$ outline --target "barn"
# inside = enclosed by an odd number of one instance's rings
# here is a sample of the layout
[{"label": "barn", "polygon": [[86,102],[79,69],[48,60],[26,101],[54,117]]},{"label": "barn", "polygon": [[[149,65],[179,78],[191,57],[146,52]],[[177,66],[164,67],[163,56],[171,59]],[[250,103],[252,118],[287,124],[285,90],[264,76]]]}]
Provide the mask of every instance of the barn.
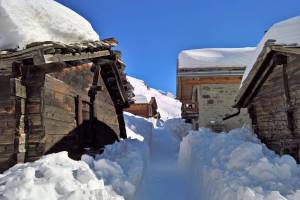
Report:
[{"label": "barn", "polygon": [[246,47],[248,48],[223,48],[201,49],[188,50],[182,51],[179,55],[177,69],[177,91],[176,96],[182,103],[182,117],[188,122],[192,123],[194,129],[198,129],[200,127],[209,127],[218,132],[229,130],[241,126],[245,123],[249,122],[247,114],[244,109],[238,118],[232,119],[225,121],[223,119],[227,114],[229,115],[238,112],[232,108],[232,102],[238,90],[245,68],[256,48]]},{"label": "barn", "polygon": [[130,107],[125,109],[125,111],[133,114],[136,115],[147,118],[156,117],[158,117],[158,113],[157,110],[158,108],[157,104],[156,99],[155,97],[151,97],[150,102],[145,96],[141,95],[136,95],[133,99],[134,103],[130,105]]},{"label": "barn", "polygon": [[99,152],[106,144],[110,144],[122,138],[126,138],[126,134],[123,116],[123,109],[129,106],[131,94],[130,86],[124,74],[124,66],[120,58],[120,53],[111,49],[117,41],[111,39],[101,41],[66,44],[52,42],[34,43],[21,50],[9,50],[1,51],[0,60],[0,159],[1,171],[19,162],[33,161],[48,153],[68,151],[71,158],[78,159],[84,153]]},{"label": "barn", "polygon": [[300,135],[300,17],[295,17],[284,21],[274,24],[265,34],[258,46],[253,59],[247,67],[246,72],[244,76],[242,85],[235,100],[235,108],[247,108],[251,118],[254,131],[263,142],[271,149],[280,155],[285,154],[291,154],[299,163]]}]

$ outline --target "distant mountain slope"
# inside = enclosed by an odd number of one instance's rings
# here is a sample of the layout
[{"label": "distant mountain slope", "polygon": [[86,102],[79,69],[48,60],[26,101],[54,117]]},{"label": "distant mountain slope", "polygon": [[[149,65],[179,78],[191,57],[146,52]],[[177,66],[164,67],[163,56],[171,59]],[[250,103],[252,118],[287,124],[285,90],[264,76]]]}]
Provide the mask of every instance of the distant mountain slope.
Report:
[{"label": "distant mountain slope", "polygon": [[145,84],[146,83],[142,80],[137,79],[129,76],[127,76],[128,79],[134,88],[134,92],[137,100],[142,98],[146,98],[148,102],[150,101],[151,97],[155,97],[158,105],[158,112],[160,112],[162,120],[166,120],[172,118],[177,118],[181,117],[181,103],[177,100],[176,100],[172,94],[163,92],[159,90],[151,88]]}]

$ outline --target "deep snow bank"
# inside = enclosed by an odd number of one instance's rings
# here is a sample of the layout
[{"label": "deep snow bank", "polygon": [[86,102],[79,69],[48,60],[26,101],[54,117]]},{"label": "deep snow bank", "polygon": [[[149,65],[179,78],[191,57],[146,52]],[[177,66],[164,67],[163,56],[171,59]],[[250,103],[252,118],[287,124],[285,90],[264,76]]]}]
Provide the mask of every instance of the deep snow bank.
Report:
[{"label": "deep snow bank", "polygon": [[39,200],[42,198],[45,200],[87,200],[122,200],[131,197],[135,192],[142,178],[148,157],[149,151],[149,142],[153,127],[152,123],[142,118],[126,113],[125,112],[126,126],[136,137],[143,138],[143,142],[135,139],[124,140],[115,144],[106,146],[103,154],[98,155],[94,158],[86,155],[82,156],[82,161],[76,161],[69,159],[66,152],[48,155],[35,162],[31,163],[19,164],[0,175],[0,200]]},{"label": "deep snow bank", "polygon": [[237,129],[233,130],[227,134],[217,134],[212,132],[208,129],[201,129],[198,131],[193,131],[187,136],[183,140],[180,146],[179,161],[181,165],[192,169],[196,176],[204,192],[204,199],[211,200],[260,200],[264,199],[269,200],[293,200],[300,199],[300,168],[292,157],[286,155],[281,157],[277,156],[264,145],[247,129]]},{"label": "deep snow bank", "polygon": [[186,121],[180,118],[173,118],[175,119],[170,119],[165,122],[164,121],[163,127],[170,132],[176,137],[180,140],[182,140],[192,129],[192,125],[184,122]]},{"label": "deep snow bank", "polygon": [[98,178],[104,180],[105,185],[111,185],[114,190],[120,195],[126,198],[130,198],[135,192],[137,187],[141,181],[145,166],[148,155],[148,146],[141,142],[137,140],[130,140],[117,143],[113,145],[107,146],[103,154],[95,156],[95,159],[91,157],[86,155],[81,158],[89,164],[90,168],[94,171]]},{"label": "deep snow bank", "polygon": [[143,99],[147,99],[148,103],[150,101],[151,97],[155,97],[158,105],[158,111],[161,115],[161,119],[165,121],[168,119],[177,118],[181,117],[181,105],[180,101],[176,100],[173,95],[169,93],[165,93],[159,90],[154,89],[147,86],[143,80],[141,80],[128,76],[127,75],[128,80],[132,85],[134,88],[134,93],[136,96],[136,100],[138,101],[143,98]]},{"label": "deep snow bank", "polygon": [[150,143],[152,133],[153,125],[152,119],[148,119],[148,120],[142,117],[136,116],[130,113],[126,112],[124,112],[124,118],[126,126],[127,137],[133,139],[138,139],[139,141],[143,141],[148,144]]},{"label": "deep snow bank", "polygon": [[103,178],[106,185],[111,185],[116,192],[127,199],[131,197],[135,192],[142,178],[149,155],[149,145],[153,127],[152,123],[143,118],[135,116],[129,113],[124,113],[125,122],[127,131],[131,133],[131,134],[138,139],[130,139],[121,141],[121,142],[106,146],[103,154],[95,156],[95,159],[91,157],[86,155],[81,159],[88,163],[91,168],[95,173],[99,179]]},{"label": "deep snow bank", "polygon": [[67,43],[72,43],[87,40],[99,40],[99,37],[92,27],[90,23],[78,14],[66,7],[53,0],[0,0],[0,49],[9,48],[15,48],[18,46],[22,48],[33,42],[51,41]]},{"label": "deep snow bank", "polygon": [[37,161],[32,163],[20,164],[10,169],[3,174],[0,175],[0,200],[41,200],[39,199],[47,200],[56,200],[60,199],[69,200],[84,200],[89,199],[94,200],[98,199],[107,200],[122,200],[123,198],[115,193],[110,186],[105,186],[102,178],[98,179],[93,172],[88,166],[87,164],[81,161],[74,161],[67,157],[67,152],[60,152],[62,153],[48,155]]}]

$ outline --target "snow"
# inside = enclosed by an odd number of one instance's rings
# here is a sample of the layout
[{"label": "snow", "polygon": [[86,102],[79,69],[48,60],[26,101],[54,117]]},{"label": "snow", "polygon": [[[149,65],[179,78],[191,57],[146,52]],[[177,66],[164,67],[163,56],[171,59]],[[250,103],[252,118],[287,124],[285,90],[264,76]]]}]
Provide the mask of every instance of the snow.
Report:
[{"label": "snow", "polygon": [[86,155],[81,158],[88,163],[90,167],[95,173],[99,179],[103,178],[106,185],[111,185],[114,190],[119,194],[126,198],[132,197],[136,190],[136,186],[141,182],[142,176],[144,172],[145,165],[149,152],[148,146],[144,143],[137,140],[129,140],[121,142],[106,147],[104,153],[100,155],[97,155],[95,159],[94,159]]},{"label": "snow", "polygon": [[4,174],[0,174],[0,200],[23,200],[27,199],[34,200],[40,200],[42,196],[46,200],[81,200],[89,199],[92,200],[119,200],[128,199],[135,194],[137,187],[141,182],[149,155],[149,147],[153,124],[145,119],[126,113],[125,114],[126,124],[127,128],[143,139],[143,142],[136,139],[128,139],[105,147],[104,154],[98,155],[94,158],[87,155],[82,155],[82,161],[76,161],[69,159],[66,152],[48,155],[35,162],[31,163],[19,164],[8,170]]},{"label": "snow", "polygon": [[148,99],[143,95],[135,95],[134,99],[135,103],[140,104],[147,103],[145,104],[149,103]]},{"label": "snow", "polygon": [[172,118],[175,114],[171,112],[170,105],[177,104],[176,100],[154,89],[147,88],[141,80],[130,78],[137,90],[144,93],[147,98],[157,95],[162,103],[161,108],[170,119],[159,120],[151,118],[147,119],[125,112],[124,117],[129,138],[107,146],[102,154],[94,157],[83,155],[81,161],[76,161],[69,159],[66,152],[48,155],[33,163],[19,164],[8,170],[4,174],[0,174],[0,200],[35,200],[39,199],[52,200],[86,199],[119,200],[151,200],[156,199],[191,200],[300,200],[300,167],[292,157],[287,155],[279,156],[265,146],[249,129],[243,128],[235,129],[227,133],[214,133],[210,129],[202,128],[197,131],[191,131],[191,125],[187,124],[181,118]]},{"label": "snow", "polygon": [[246,67],[254,52],[255,52],[255,48],[251,47],[246,47],[244,48],[210,48],[200,49],[186,50],[182,51],[179,55],[178,64],[178,68],[202,68],[225,67]]},{"label": "snow", "polygon": [[99,37],[92,27],[90,23],[78,14],[66,7],[53,0],[0,0],[0,49],[14,48],[18,47],[23,48],[28,44],[35,42],[51,41],[60,42],[68,44],[88,40],[93,40],[91,41],[99,40]]},{"label": "snow", "polygon": [[254,54],[251,59],[250,59],[243,77],[242,82],[243,83],[246,79],[248,76],[251,70],[255,64],[258,58],[263,52],[264,47],[266,46],[268,42],[272,42],[272,44],[292,46],[299,46],[300,44],[300,16],[298,16],[280,22],[275,24],[267,31],[262,39],[259,43],[257,48]]},{"label": "snow", "polygon": [[235,129],[227,133],[217,134],[212,132],[208,129],[203,128],[198,131],[193,131],[187,136],[183,140],[180,146],[179,161],[182,167],[189,168],[193,172],[193,176],[198,180],[199,186],[203,192],[203,199],[210,200],[264,200],[294,200],[299,199],[300,189],[300,168],[291,156],[285,155],[281,157],[277,155],[258,140],[254,134],[250,130],[245,128]]},{"label": "snow", "polygon": [[165,93],[159,90],[150,87],[146,85],[144,81],[128,76],[127,77],[128,80],[134,88],[134,94],[137,96],[133,98],[139,102],[140,98],[147,99],[147,103],[148,102],[152,99],[150,98],[155,96],[158,107],[158,112],[160,113],[161,117],[164,121],[168,119],[181,117],[181,105],[180,101],[176,100],[172,94],[170,93]]},{"label": "snow", "polygon": [[150,143],[150,155],[143,179],[133,199],[131,200],[151,200],[155,199],[178,200],[194,200],[198,199],[198,190],[192,186],[185,172],[186,171],[181,169],[177,162],[181,138],[187,135],[191,129],[191,125],[185,124],[183,119],[174,118],[167,120],[164,122],[161,120],[153,121],[154,127],[152,131]]},{"label": "snow", "polygon": [[105,186],[103,180],[104,179],[98,179],[93,172],[88,166],[87,164],[81,161],[74,161],[67,157],[67,152],[60,152],[62,153],[48,155],[37,161],[32,163],[20,164],[17,165],[0,175],[0,200],[23,200],[27,199],[34,200],[40,200],[41,198],[45,200],[57,200],[59,199],[70,200],[74,199],[79,200],[89,199],[94,200],[98,199],[109,200],[123,200],[123,198],[115,193],[110,186]]},{"label": "snow", "polygon": [[142,117],[136,116],[130,113],[124,112],[124,118],[126,125],[126,127],[127,137],[133,139],[137,139],[146,143],[149,144],[151,140],[151,136],[153,127],[153,122],[150,122],[152,121],[148,119],[148,120]]}]

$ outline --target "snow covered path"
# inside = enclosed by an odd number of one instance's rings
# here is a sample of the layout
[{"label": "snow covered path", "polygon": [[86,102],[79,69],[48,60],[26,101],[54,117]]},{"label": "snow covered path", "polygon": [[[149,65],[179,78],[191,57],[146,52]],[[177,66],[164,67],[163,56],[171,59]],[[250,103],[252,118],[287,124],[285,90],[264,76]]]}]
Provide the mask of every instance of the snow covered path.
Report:
[{"label": "snow covered path", "polygon": [[186,171],[180,169],[177,162],[180,141],[178,140],[167,130],[163,128],[157,128],[153,130],[151,145],[151,153],[149,162],[142,182],[133,200],[163,200],[161,199],[170,200],[194,200],[199,199],[199,191],[195,190],[194,186],[188,178]]}]

